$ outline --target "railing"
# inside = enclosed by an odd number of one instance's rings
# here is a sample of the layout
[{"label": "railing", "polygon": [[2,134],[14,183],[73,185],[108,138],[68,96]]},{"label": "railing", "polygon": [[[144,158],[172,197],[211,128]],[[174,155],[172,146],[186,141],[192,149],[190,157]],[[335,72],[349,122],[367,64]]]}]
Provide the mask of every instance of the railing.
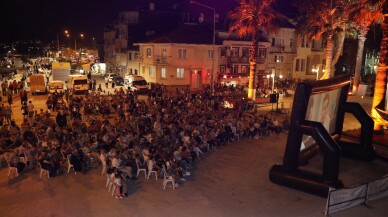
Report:
[{"label": "railing", "polygon": [[274,47],[270,47],[269,50],[270,53],[289,53],[294,54],[296,53],[296,49],[294,48],[286,48],[283,46],[276,46]]},{"label": "railing", "polygon": [[249,63],[249,58],[247,57],[228,57],[228,63],[235,64],[241,63],[245,63],[245,64]]},{"label": "railing", "polygon": [[154,59],[154,63],[155,65],[159,65],[168,64],[168,59],[167,57],[159,56],[155,56]]}]

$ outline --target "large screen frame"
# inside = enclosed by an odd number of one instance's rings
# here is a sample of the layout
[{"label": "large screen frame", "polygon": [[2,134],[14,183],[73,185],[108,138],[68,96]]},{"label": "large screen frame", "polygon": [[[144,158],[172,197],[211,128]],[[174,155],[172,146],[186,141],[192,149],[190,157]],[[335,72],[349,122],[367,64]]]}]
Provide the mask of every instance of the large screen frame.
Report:
[{"label": "large screen frame", "polygon": [[[376,155],[372,145],[371,135],[373,134],[373,120],[358,103],[346,102],[350,85],[350,76],[344,75],[325,80],[300,82],[295,92],[290,121],[290,128],[283,160],[283,164],[276,164],[270,169],[269,176],[272,182],[294,188],[321,196],[326,197],[329,187],[340,188],[344,186],[342,182],[339,178],[339,163],[341,155],[364,160],[370,161],[374,159]],[[332,98],[336,99],[335,109],[332,111],[333,121],[333,129],[324,126],[324,119],[315,118],[315,120],[310,120],[306,117],[309,105],[314,104],[310,101],[319,99],[315,109],[321,109],[324,99],[324,94],[337,91]],[[359,143],[350,142],[341,140],[345,112],[352,113],[361,124],[361,134]],[[307,163],[310,158],[315,155],[318,151],[322,153],[323,161],[322,170],[321,174],[316,173],[298,168],[303,164]],[[315,143],[301,150],[303,136],[312,136]]]}]

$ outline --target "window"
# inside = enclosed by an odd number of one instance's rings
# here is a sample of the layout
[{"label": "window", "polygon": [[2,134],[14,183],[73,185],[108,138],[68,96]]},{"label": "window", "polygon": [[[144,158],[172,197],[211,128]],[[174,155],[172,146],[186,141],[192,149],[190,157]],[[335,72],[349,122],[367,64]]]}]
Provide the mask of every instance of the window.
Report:
[{"label": "window", "polygon": [[242,57],[249,57],[249,48],[242,48]]},{"label": "window", "polygon": [[275,63],[282,63],[283,61],[283,56],[281,56],[275,55]]},{"label": "window", "polygon": [[300,71],[300,59],[296,59],[295,67],[295,71]]},{"label": "window", "polygon": [[214,54],[213,50],[208,50],[208,59],[212,59],[213,57],[213,52]]},{"label": "window", "polygon": [[261,58],[265,58],[266,56],[266,49],[260,48],[258,50],[258,57]]},{"label": "window", "polygon": [[181,59],[186,59],[186,49],[178,49],[178,58]]},{"label": "window", "polygon": [[241,73],[248,73],[249,71],[249,65],[242,65],[241,68]]},{"label": "window", "polygon": [[222,47],[220,52],[220,56],[222,57],[226,57],[227,52],[227,48],[226,47]]},{"label": "window", "polygon": [[232,47],[231,50],[231,56],[234,57],[238,57],[239,55],[239,48],[235,47]]},{"label": "window", "polygon": [[305,47],[305,38],[306,37],[302,36],[301,47]]},{"label": "window", "polygon": [[151,57],[151,48],[147,48],[146,51],[146,57]]},{"label": "window", "polygon": [[321,39],[321,48],[325,48],[326,41],[323,39]]},{"label": "window", "polygon": [[166,48],[162,48],[161,51],[162,58],[163,57],[167,57],[167,49]]},{"label": "window", "polygon": [[184,78],[184,68],[177,68],[177,78]]},{"label": "window", "polygon": [[161,68],[161,78],[166,78],[166,68]]},{"label": "window", "polygon": [[138,70],[136,68],[134,71],[135,76],[136,75],[138,75]]},{"label": "window", "polygon": [[303,59],[301,59],[301,68],[300,66],[301,71],[304,71],[305,69],[305,60]]},{"label": "window", "polygon": [[149,69],[149,76],[151,77],[155,77],[155,68],[152,66],[150,66]]},{"label": "window", "polygon": [[280,46],[284,46],[284,40],[283,37],[280,41]]},{"label": "window", "polygon": [[271,40],[271,46],[274,47],[276,42],[276,40],[277,39],[273,38]]},{"label": "window", "polygon": [[293,49],[294,48],[293,39],[290,39],[290,44],[289,42],[290,48],[291,49]]},{"label": "window", "polygon": [[226,66],[224,65],[220,65],[220,73],[226,73]]},{"label": "window", "polygon": [[238,73],[238,67],[239,69],[238,65],[234,65],[236,66],[233,66],[233,73]]},{"label": "window", "polygon": [[128,58],[129,61],[133,60],[132,59],[132,53],[129,53]]},{"label": "window", "polygon": [[145,66],[142,66],[142,73],[144,76],[145,72]]}]

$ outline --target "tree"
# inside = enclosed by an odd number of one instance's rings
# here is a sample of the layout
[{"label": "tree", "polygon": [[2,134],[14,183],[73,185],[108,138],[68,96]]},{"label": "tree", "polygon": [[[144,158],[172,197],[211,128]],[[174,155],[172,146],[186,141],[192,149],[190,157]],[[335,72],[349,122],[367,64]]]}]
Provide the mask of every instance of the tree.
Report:
[{"label": "tree", "polygon": [[385,114],[387,114],[386,102],[387,86],[388,61],[388,1],[384,1],[382,9],[383,16],[384,16],[381,29],[383,35],[380,48],[380,53],[375,85],[374,94],[372,105],[371,115],[375,122],[374,130],[381,130],[381,127],[384,125],[388,126],[388,121],[381,116],[378,111],[383,111],[383,113],[385,109]]},{"label": "tree", "polygon": [[273,9],[273,5],[276,0],[238,0],[238,6],[232,11],[227,15],[232,22],[229,28],[229,32],[233,32],[236,33],[238,37],[243,38],[241,37],[251,36],[251,46],[249,55],[250,69],[249,81],[248,90],[248,99],[254,100],[256,95],[255,90],[256,65],[258,46],[258,38],[260,30],[265,30],[267,33],[276,31],[277,28],[274,23],[275,18],[280,17],[278,13]]},{"label": "tree", "polygon": [[334,67],[338,60],[343,48],[343,43],[345,38],[346,26],[349,11],[348,9],[351,4],[349,0],[296,0],[296,5],[299,11],[302,15],[299,18],[297,28],[300,33],[304,34],[313,39],[323,37],[326,43],[325,54],[326,61],[325,66],[325,72],[321,79],[326,79],[334,76]]},{"label": "tree", "polygon": [[369,30],[370,25],[382,19],[382,14],[381,9],[384,0],[360,0],[355,6],[356,8],[350,15],[351,24],[357,33],[358,44],[357,51],[356,62],[353,83],[352,92],[354,95],[357,91],[360,82],[361,68],[362,61],[365,42],[366,40],[366,36]]}]

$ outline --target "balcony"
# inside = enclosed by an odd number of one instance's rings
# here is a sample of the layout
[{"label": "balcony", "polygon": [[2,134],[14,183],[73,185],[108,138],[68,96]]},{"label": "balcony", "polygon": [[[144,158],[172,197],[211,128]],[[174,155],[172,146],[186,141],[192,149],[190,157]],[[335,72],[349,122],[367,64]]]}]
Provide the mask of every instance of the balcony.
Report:
[{"label": "balcony", "polygon": [[296,49],[292,47],[293,48],[285,48],[285,46],[283,46],[277,45],[279,46],[270,47],[269,50],[270,53],[277,53],[282,54],[280,53],[292,54],[296,54]]},{"label": "balcony", "polygon": [[248,64],[249,62],[249,58],[247,57],[228,57],[228,60],[227,60],[229,64]]},{"label": "balcony", "polygon": [[166,56],[154,56],[154,64],[157,65],[166,65],[170,63],[168,62],[170,62],[168,57]]}]

